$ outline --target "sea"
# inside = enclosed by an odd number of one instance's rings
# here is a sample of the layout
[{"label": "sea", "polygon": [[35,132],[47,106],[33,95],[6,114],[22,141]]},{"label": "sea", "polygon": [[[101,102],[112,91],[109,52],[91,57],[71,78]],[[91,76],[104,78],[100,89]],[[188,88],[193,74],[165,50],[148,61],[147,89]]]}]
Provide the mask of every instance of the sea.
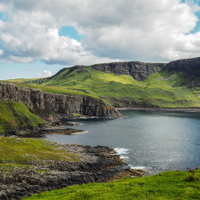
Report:
[{"label": "sea", "polygon": [[44,136],[44,139],[60,143],[74,143],[93,146],[97,146],[98,145],[111,147],[115,149],[116,153],[120,154],[121,158],[127,163],[129,168],[147,170],[149,175],[168,170],[186,170],[187,167],[194,168],[200,165],[200,113],[194,112],[179,112],[147,111],[131,111],[128,110],[124,111],[119,111],[126,117],[122,118],[96,118],[94,117],[90,118],[72,119],[71,122],[79,123],[79,126],[70,127],[69,125],[65,127],[70,128],[83,129],[86,132],[80,133],[76,133],[73,135],[66,135],[48,134]]}]

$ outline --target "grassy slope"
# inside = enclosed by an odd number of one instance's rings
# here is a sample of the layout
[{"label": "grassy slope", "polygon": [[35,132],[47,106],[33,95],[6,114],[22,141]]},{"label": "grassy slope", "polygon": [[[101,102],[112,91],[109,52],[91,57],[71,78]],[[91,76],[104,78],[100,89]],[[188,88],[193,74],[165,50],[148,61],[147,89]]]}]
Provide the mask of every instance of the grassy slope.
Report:
[{"label": "grassy slope", "polygon": [[[149,200],[159,200],[174,199],[178,200],[191,199],[199,199],[200,193],[200,184],[199,180],[190,181],[186,181],[186,179],[191,174],[188,172],[175,171],[173,172],[166,172],[156,175],[148,177],[136,178],[128,178],[120,179],[116,181],[109,183],[101,183],[89,184],[78,186],[72,186],[59,190],[55,190],[50,192],[46,192],[41,194],[37,194],[27,199],[30,200],[48,200],[56,200],[54,199],[63,200],[91,200],[89,199],[98,200],[117,199],[130,200],[134,199]],[[200,170],[195,173],[196,177],[200,178]]]},{"label": "grassy slope", "polygon": [[40,118],[31,113],[23,103],[15,103],[9,100],[8,101],[4,101],[0,100],[0,135],[6,132],[7,131],[14,130],[18,130],[19,128],[23,128],[29,126],[37,126],[40,124],[44,124],[45,122]]},{"label": "grassy slope", "polygon": [[50,142],[45,140],[24,138],[23,139],[19,138],[0,137],[0,163],[16,163],[21,164],[27,161],[34,160],[76,160],[74,155],[69,154],[66,150],[56,147],[56,143]]},{"label": "grassy slope", "polygon": [[44,162],[46,160],[51,160],[60,161],[64,160],[69,161],[78,161],[78,160],[75,155],[69,153],[64,149],[57,147],[56,143],[50,142],[45,140],[37,139],[17,138],[1,137],[0,135],[0,178],[2,178],[1,176],[3,175],[15,172],[15,167],[22,168],[33,168],[35,167],[31,165],[27,165],[27,161],[28,162],[35,160]]},{"label": "grassy slope", "polygon": [[[143,81],[138,81],[134,80],[131,76],[125,75],[121,75],[117,76],[113,74],[109,73],[105,73],[94,69],[90,67],[87,67],[80,73],[76,70],[66,76],[63,77],[69,69],[67,69],[61,73],[51,79],[47,79],[41,84],[33,84],[29,85],[22,83],[18,80],[17,86],[26,86],[34,88],[39,88],[44,91],[63,94],[74,94],[85,95],[90,96],[96,98],[101,98],[106,102],[115,105],[123,107],[123,102],[119,102],[125,100],[131,102],[144,103],[150,106],[154,106],[157,105],[161,107],[200,107],[200,93],[199,88],[188,89],[188,86],[180,86],[183,81],[179,74],[170,74],[165,71],[161,71],[156,73],[149,76],[147,80]],[[114,97],[117,100],[113,100]],[[113,103],[117,101],[117,104]]]}]

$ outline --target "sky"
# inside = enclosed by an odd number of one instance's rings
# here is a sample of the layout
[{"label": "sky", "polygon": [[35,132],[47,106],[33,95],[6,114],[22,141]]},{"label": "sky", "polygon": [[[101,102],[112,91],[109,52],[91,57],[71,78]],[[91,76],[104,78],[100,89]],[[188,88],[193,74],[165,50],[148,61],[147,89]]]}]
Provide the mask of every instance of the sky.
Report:
[{"label": "sky", "polygon": [[98,63],[121,61],[164,62],[187,58],[200,57],[200,0],[103,0],[99,1],[87,0],[0,0],[0,80],[19,78],[38,78],[50,76],[58,72],[61,68],[77,65],[90,65]]}]

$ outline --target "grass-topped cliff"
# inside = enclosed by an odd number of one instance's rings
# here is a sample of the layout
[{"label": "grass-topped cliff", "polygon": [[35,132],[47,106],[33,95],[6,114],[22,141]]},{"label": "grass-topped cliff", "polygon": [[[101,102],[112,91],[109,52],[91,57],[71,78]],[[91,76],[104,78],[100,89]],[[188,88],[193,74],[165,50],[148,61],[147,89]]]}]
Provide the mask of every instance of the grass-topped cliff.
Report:
[{"label": "grass-topped cliff", "polygon": [[172,62],[165,64],[152,63],[130,62],[109,63],[90,66],[77,66],[70,68],[65,68],[52,77],[34,80],[12,80],[19,86],[23,86],[42,89],[43,91],[64,94],[76,94],[89,96],[100,99],[117,107],[169,107],[173,108],[178,107],[200,107],[200,76],[199,78],[200,70],[199,68],[200,64],[200,58],[189,59]]}]

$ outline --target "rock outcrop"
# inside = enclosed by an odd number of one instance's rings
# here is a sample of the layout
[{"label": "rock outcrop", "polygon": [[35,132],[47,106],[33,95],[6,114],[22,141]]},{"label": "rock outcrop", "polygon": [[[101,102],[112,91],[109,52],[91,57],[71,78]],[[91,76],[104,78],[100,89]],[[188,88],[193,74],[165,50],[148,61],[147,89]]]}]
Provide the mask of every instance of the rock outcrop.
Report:
[{"label": "rock outcrop", "polygon": [[79,114],[89,116],[118,117],[122,115],[112,106],[106,104],[101,100],[86,96],[72,95],[63,95],[44,92],[39,89],[34,89],[22,87],[17,87],[16,85],[2,82],[0,82],[0,99],[5,100],[11,100],[15,102],[22,102],[35,114],[42,118],[47,120],[52,113],[52,115],[55,113],[61,115],[59,116],[75,115]]},{"label": "rock outcrop", "polygon": [[200,74],[200,67],[199,69],[200,63],[200,57],[196,58],[188,59],[183,59],[169,62],[162,70],[165,71],[165,70],[169,72],[170,74],[174,74],[175,73],[179,74],[182,79],[184,79],[184,81],[181,85],[181,86],[186,85],[190,87],[191,88],[196,87],[200,87],[200,78],[199,80]]},{"label": "rock outcrop", "polygon": [[[129,62],[117,62],[109,63],[95,64],[91,66],[94,69],[101,71],[105,73],[112,73],[116,75],[128,75],[132,76],[135,80],[140,81],[146,80],[148,77],[150,75],[157,72],[161,69],[167,64],[163,63],[147,63],[136,61],[131,61]],[[53,76],[48,78],[44,78],[37,80],[33,80],[31,83],[41,84],[45,81],[47,81],[52,79],[62,73],[68,69],[69,69],[63,76],[62,78],[64,78],[75,70],[80,69],[76,72],[79,73],[84,72],[84,68],[87,66],[81,65],[76,65],[76,66],[69,68],[64,68],[57,73]],[[27,83],[29,83],[31,82],[29,80]]]},{"label": "rock outcrop", "polygon": [[164,67],[166,65],[163,63],[145,63],[136,61],[132,61],[130,62],[117,62],[109,63],[97,64],[92,66],[94,69],[102,71],[106,73],[112,73],[116,75],[120,75],[123,74],[132,76],[135,80],[140,81],[142,81],[148,78],[148,76],[152,74],[157,72],[159,69],[160,68]]}]

